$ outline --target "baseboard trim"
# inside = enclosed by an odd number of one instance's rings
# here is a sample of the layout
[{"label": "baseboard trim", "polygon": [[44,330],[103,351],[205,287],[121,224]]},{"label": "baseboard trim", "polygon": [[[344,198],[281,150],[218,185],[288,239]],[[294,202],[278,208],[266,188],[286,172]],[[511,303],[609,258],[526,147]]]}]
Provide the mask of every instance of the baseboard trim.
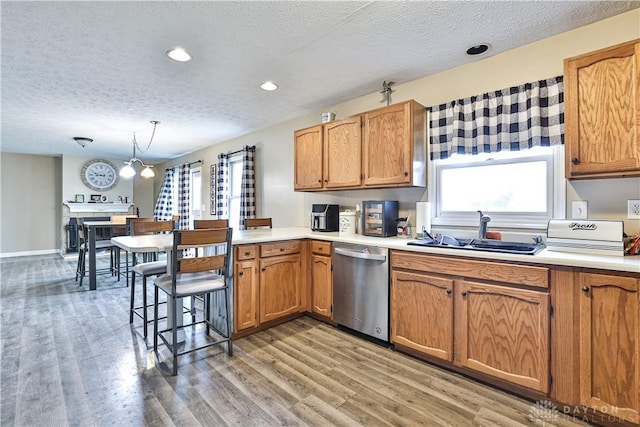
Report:
[{"label": "baseboard trim", "polygon": [[30,256],[43,255],[58,254],[62,255],[60,249],[50,249],[48,250],[28,251],[20,252],[16,252],[0,253],[0,258],[4,258],[21,257]]}]

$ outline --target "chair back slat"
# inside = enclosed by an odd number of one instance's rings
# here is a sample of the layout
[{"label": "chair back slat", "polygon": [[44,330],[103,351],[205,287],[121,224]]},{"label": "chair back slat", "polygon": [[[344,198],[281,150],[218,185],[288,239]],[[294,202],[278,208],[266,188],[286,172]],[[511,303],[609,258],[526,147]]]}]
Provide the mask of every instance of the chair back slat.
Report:
[{"label": "chair back slat", "polygon": [[245,221],[245,228],[262,227],[267,227],[272,228],[272,218],[246,218]]},{"label": "chair back slat", "polygon": [[125,218],[126,224],[126,229],[128,234],[130,235],[134,235],[133,232],[133,225],[134,223],[143,222],[153,222],[155,218],[151,217],[141,217],[133,218],[135,217]]},{"label": "chair back slat", "polygon": [[202,229],[223,228],[228,228],[229,224],[228,223],[228,219],[210,219],[208,220],[194,220],[194,229]]},{"label": "chair back slat", "polygon": [[226,242],[228,229],[226,227],[221,229],[184,230],[179,230],[173,231],[176,235],[175,241],[179,249],[200,246],[212,246],[221,244]]},{"label": "chair back slat", "polygon": [[[223,229],[181,230],[173,230],[174,238],[172,256],[172,265],[173,285],[175,290],[175,283],[176,276],[182,273],[190,273],[215,270],[218,270],[222,276],[226,276],[229,269],[229,262],[231,250],[232,236],[233,228],[226,228]],[[191,257],[182,257],[183,249],[222,246],[226,246],[222,253],[211,255],[206,255]]]},{"label": "chair back slat", "polygon": [[191,258],[184,258],[178,259],[176,273],[192,273],[223,269],[225,265],[226,254],[220,254],[222,255],[207,256]]},{"label": "chair back slat", "polygon": [[174,230],[175,223],[172,221],[143,221],[139,222],[132,222],[132,234],[136,236],[139,235],[151,234],[165,232],[170,232]]}]

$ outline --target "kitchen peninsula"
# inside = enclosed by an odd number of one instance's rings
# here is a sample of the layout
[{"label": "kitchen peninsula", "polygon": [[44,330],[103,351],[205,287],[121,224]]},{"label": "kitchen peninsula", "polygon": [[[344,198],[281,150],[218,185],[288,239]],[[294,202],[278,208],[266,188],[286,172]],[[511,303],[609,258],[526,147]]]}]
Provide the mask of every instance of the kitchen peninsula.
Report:
[{"label": "kitchen peninsula", "polygon": [[[306,314],[332,324],[330,263],[324,274],[318,274],[312,260],[331,257],[331,243],[343,242],[391,249],[390,293],[391,343],[395,349],[533,399],[548,399],[563,405],[581,405],[603,412],[616,410],[621,418],[637,424],[640,420],[640,377],[639,332],[640,257],[613,257],[553,252],[545,249],[536,255],[506,254],[478,251],[460,253],[454,249],[409,246],[404,238],[381,238],[335,233],[312,232],[305,228],[278,228],[262,230],[238,231],[234,236],[234,337],[242,337]],[[318,300],[328,301],[329,307],[318,311]],[[602,360],[617,361],[604,366]],[[623,371],[610,366],[625,366]]]}]

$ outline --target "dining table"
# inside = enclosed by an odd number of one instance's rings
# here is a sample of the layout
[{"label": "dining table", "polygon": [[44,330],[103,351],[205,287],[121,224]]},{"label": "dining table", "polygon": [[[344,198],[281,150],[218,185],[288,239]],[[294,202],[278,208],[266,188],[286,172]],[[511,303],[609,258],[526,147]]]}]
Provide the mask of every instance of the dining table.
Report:
[{"label": "dining table", "polygon": [[97,269],[96,264],[96,237],[98,229],[112,229],[115,227],[122,227],[126,225],[121,221],[107,221],[104,220],[100,221],[84,221],[83,225],[85,228],[87,235],[88,252],[89,262],[89,290],[97,290],[97,284],[96,273]]}]

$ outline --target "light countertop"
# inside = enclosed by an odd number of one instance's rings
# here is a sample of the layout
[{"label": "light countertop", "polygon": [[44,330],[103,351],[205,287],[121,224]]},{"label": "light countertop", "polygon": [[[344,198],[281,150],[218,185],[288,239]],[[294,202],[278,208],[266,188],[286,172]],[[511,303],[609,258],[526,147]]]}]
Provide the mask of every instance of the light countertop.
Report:
[{"label": "light countertop", "polygon": [[509,254],[481,251],[471,251],[449,248],[410,246],[406,243],[414,239],[395,237],[383,238],[366,236],[355,234],[341,234],[337,232],[314,232],[307,228],[301,227],[246,230],[233,230],[233,245],[260,243],[304,238],[382,247],[390,249],[432,254],[501,261],[512,261],[529,263],[575,267],[582,267],[625,272],[640,273],[640,256],[613,256],[591,255],[551,251],[544,249],[536,255],[529,255]]}]

